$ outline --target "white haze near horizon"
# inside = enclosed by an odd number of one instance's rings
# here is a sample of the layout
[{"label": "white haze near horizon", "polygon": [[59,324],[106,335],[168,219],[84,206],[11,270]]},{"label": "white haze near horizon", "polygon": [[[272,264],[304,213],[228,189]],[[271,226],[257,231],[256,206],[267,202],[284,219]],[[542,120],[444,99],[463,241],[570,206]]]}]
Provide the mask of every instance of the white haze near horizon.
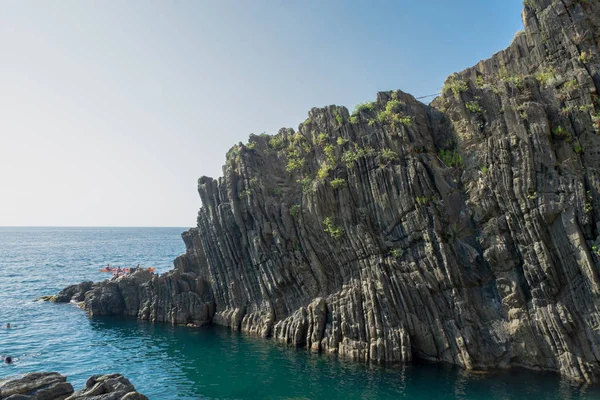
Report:
[{"label": "white haze near horizon", "polygon": [[475,0],[417,2],[387,1],[364,2],[352,1],[170,1],[50,1],[4,0],[0,5],[0,226],[193,226],[201,203],[195,185],[201,175],[219,177],[227,149],[252,133],[275,133],[281,127],[297,127],[311,107],[332,104],[349,106],[374,99],[377,91],[399,88],[417,96],[437,93],[446,76],[471,65],[508,45],[515,32],[523,27],[520,18],[521,0],[496,2]]}]

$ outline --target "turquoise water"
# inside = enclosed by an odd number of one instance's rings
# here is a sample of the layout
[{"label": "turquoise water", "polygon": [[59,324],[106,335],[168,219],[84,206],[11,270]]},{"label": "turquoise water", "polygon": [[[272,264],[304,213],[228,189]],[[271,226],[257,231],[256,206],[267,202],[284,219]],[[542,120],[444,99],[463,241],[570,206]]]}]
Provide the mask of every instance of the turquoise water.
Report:
[{"label": "turquoise water", "polygon": [[9,354],[17,359],[13,365],[0,365],[0,377],[33,371],[56,371],[66,375],[76,388],[83,386],[89,376],[97,373],[120,372],[127,376],[139,391],[154,399],[406,399],[590,399],[600,399],[600,388],[570,383],[553,374],[517,370],[484,375],[472,374],[452,367],[430,364],[384,367],[341,362],[333,358],[279,346],[271,341],[259,339],[217,328],[196,329],[152,324],[125,319],[106,318],[90,320],[84,312],[70,304],[54,304],[34,301],[39,295],[54,294],[67,285],[86,280],[99,280],[107,277],[97,270],[105,264],[155,266],[160,273],[171,269],[171,260],[184,251],[180,228],[0,228],[0,325],[10,322],[15,326],[9,330],[0,328],[0,354]]}]

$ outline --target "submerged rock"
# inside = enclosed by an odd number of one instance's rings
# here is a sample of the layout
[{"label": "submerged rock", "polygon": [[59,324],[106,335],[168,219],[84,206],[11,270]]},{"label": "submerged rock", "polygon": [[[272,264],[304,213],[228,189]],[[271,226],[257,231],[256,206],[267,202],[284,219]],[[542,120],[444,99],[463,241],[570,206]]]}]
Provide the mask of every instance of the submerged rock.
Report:
[{"label": "submerged rock", "polygon": [[75,392],[71,384],[67,382],[65,377],[55,372],[31,373],[16,377],[12,377],[0,380],[0,399],[15,400],[83,400],[87,399],[102,400],[147,400],[147,397],[137,392],[134,387],[126,378],[119,374],[101,375],[95,375],[89,378],[84,389]]},{"label": "submerged rock", "polygon": [[182,234],[187,252],[175,260],[175,270],[161,276],[138,275],[95,284],[80,298],[90,315],[124,314],[151,321],[198,325],[213,323],[352,360],[386,362],[410,361],[413,357],[452,363],[471,370],[516,366],[555,371],[568,377],[592,382],[600,380],[600,205],[600,47],[600,2],[529,0],[523,13],[525,28],[503,52],[447,79],[442,95],[427,106],[402,91],[379,93],[375,102],[361,105],[352,116],[345,107],[314,108],[299,129],[282,129],[277,136],[252,135],[248,144],[240,144],[229,151],[222,179],[200,178],[198,188],[202,203],[196,227]]}]

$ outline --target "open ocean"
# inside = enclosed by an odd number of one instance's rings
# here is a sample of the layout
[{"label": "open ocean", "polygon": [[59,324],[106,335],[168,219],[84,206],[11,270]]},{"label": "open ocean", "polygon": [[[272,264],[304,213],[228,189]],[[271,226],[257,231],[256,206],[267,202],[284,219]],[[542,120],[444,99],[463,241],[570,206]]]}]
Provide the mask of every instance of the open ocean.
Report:
[{"label": "open ocean", "polygon": [[[140,322],[130,319],[109,318],[89,319],[86,313],[71,304],[57,304],[35,301],[39,296],[55,294],[66,286],[88,280],[98,281],[109,277],[97,270],[108,263],[112,265],[155,267],[160,274],[172,268],[172,260],[186,249],[180,236],[185,228],[0,228],[0,354],[13,356],[15,362],[10,365],[0,364],[0,378],[32,371],[55,371],[67,376],[76,389],[81,389],[90,375],[101,373],[122,373],[143,393],[151,399],[397,399],[470,399],[474,400],[517,399],[600,399],[600,387],[571,383],[554,374],[517,370],[487,374],[472,374],[450,366],[424,363],[413,365],[384,367],[342,362],[330,357],[284,347],[271,341],[251,337],[221,328],[190,328]],[[14,326],[10,329],[3,328],[8,321]]]}]

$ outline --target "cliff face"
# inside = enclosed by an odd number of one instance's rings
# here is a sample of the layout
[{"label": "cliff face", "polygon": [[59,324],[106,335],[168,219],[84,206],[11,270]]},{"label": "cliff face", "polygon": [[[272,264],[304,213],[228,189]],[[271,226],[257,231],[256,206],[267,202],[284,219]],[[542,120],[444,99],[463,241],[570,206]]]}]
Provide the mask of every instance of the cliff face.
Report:
[{"label": "cliff face", "polygon": [[276,136],[252,135],[249,142],[230,149],[221,179],[202,177],[197,185],[203,204],[198,216],[197,227],[183,234],[187,252],[175,260],[175,270],[158,278],[144,273],[78,290],[71,287],[65,298],[79,297],[91,314],[124,314],[155,321],[202,324],[214,323],[350,359],[365,361],[410,361],[413,357],[449,362],[470,369],[519,366],[556,371],[574,379],[600,381],[600,265],[598,249],[600,222],[600,3],[596,1],[527,0],[523,14],[525,29],[507,49],[448,79],[442,94],[428,107],[403,92],[379,93],[375,102],[362,105],[351,116],[345,107],[314,108],[299,129],[282,129]]}]

